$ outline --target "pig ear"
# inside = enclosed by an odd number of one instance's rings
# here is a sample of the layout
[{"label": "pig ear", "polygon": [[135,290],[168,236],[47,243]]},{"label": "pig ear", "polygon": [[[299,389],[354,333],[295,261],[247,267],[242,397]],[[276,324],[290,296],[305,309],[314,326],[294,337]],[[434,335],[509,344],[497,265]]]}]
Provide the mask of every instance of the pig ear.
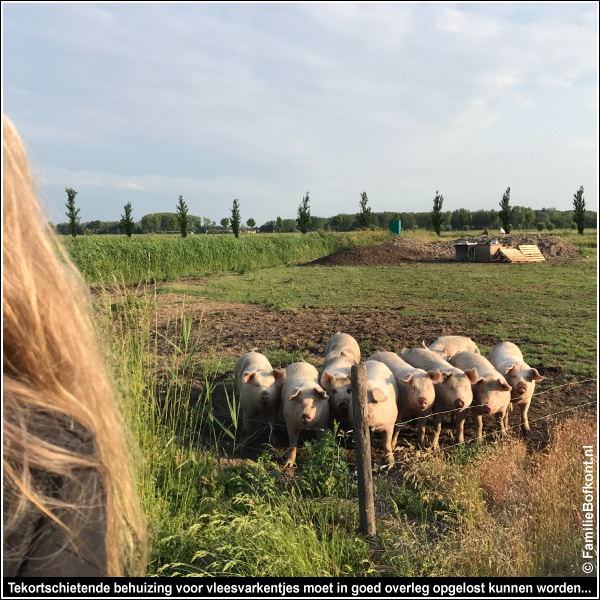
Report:
[{"label": "pig ear", "polygon": [[501,379],[499,379],[497,380],[500,385],[501,390],[504,391],[511,391],[512,389],[512,387],[505,381]]},{"label": "pig ear", "polygon": [[243,379],[244,383],[251,383],[256,379],[257,373],[256,371],[250,371],[252,372],[245,371],[243,374]]},{"label": "pig ear", "polygon": [[335,376],[328,372],[329,371],[324,371],[321,377],[321,383],[326,386],[329,387],[333,387],[335,384]]},{"label": "pig ear", "polygon": [[471,384],[474,385],[478,382],[479,379],[478,374],[476,368],[471,368],[473,369],[468,369],[464,371]]},{"label": "pig ear", "polygon": [[276,383],[282,383],[286,376],[286,371],[283,369],[273,369],[273,370],[272,374],[275,379]]},{"label": "pig ear", "polygon": [[546,378],[540,375],[536,368],[531,368],[529,371],[529,377],[531,381],[540,381]]},{"label": "pig ear", "polygon": [[398,381],[406,384],[410,384],[413,382],[414,376],[413,374],[410,374],[405,378],[404,379],[400,377],[399,376]]},{"label": "pig ear", "polygon": [[382,402],[386,400],[386,397],[384,393],[381,389],[377,388],[376,388],[372,390],[372,397],[374,402]]},{"label": "pig ear", "polygon": [[505,369],[504,375],[506,375],[512,370],[516,368],[516,364],[513,364],[509,366]]},{"label": "pig ear", "polygon": [[299,396],[302,390],[301,388],[295,388],[289,397],[290,400],[298,400],[300,399]]},{"label": "pig ear", "polygon": [[427,373],[428,377],[432,380],[433,383],[436,383],[441,379],[442,375],[439,369],[435,370],[437,371],[430,371]]},{"label": "pig ear", "polygon": [[327,399],[329,397],[328,396],[324,389],[320,386],[316,386],[314,389],[315,393],[321,398],[323,399]]},{"label": "pig ear", "polygon": [[443,372],[441,373],[442,381],[445,382],[450,378],[452,377],[453,373],[451,372]]}]

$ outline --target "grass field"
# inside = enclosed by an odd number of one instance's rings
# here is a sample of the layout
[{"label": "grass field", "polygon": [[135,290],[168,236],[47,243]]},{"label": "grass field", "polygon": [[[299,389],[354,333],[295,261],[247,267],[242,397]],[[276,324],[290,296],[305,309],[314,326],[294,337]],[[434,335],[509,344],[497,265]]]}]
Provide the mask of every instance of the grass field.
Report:
[{"label": "grass field", "polygon": [[[239,407],[230,387],[235,358],[255,345],[257,338],[273,364],[288,364],[302,357],[318,365],[324,342],[339,326],[356,336],[364,355],[378,349],[396,350],[442,332],[472,335],[484,353],[497,342],[507,338],[521,346],[528,361],[545,375],[540,392],[568,382],[596,378],[597,267],[594,257],[573,262],[520,265],[432,264],[343,267],[281,266],[238,274],[109,291],[95,296],[96,309],[116,371],[116,384],[123,397],[123,412],[140,446],[140,491],[148,519],[152,545],[148,570],[152,575],[331,576],[535,576],[581,575],[581,446],[596,444],[595,385],[547,393],[530,411],[535,442],[524,442],[516,433],[505,440],[496,440],[489,425],[485,442],[439,452],[417,450],[411,442],[403,442],[393,471],[375,476],[378,539],[369,541],[359,534],[355,479],[350,476],[352,457],[343,440],[332,433],[321,442],[309,441],[299,453],[298,468],[282,470],[278,449],[266,447],[248,459],[236,449]],[[583,238],[595,257],[595,236]]]}]

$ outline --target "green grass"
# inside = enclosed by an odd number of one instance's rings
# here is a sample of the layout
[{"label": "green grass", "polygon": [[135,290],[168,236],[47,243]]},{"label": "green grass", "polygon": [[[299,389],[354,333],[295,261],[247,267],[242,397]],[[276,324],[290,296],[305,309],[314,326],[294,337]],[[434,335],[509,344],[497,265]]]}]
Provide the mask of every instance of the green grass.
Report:
[{"label": "green grass", "polygon": [[[187,294],[196,294],[219,301],[256,303],[279,310],[303,310],[322,306],[355,310],[358,319],[361,311],[374,307],[397,310],[406,318],[425,320],[431,315],[446,315],[449,322],[466,323],[473,338],[492,336],[496,341],[512,340],[519,344],[532,364],[563,367],[566,377],[588,377],[595,374],[597,305],[596,296],[596,263],[590,259],[574,262],[549,262],[523,265],[457,264],[452,263],[363,267],[283,267],[262,270],[237,277],[215,278],[193,284],[169,286],[169,290]],[[400,331],[395,334],[400,345],[404,334]],[[482,345],[482,349],[489,350],[491,346]]]},{"label": "green grass", "polygon": [[[520,441],[462,447],[451,453],[416,452],[402,459],[393,477],[375,476],[378,536],[375,546],[358,533],[358,509],[354,484],[335,436],[305,444],[295,477],[287,477],[268,451],[255,462],[234,459],[223,452],[223,440],[235,441],[239,410],[235,396],[227,395],[231,425],[227,426],[214,414],[214,387],[232,383],[234,359],[204,352],[200,361],[196,341],[202,337],[185,313],[185,305],[169,327],[161,330],[168,352],[157,350],[155,328],[156,292],[173,291],[223,301],[255,302],[281,310],[318,310],[322,307],[351,309],[357,319],[362,311],[396,309],[409,323],[441,316],[449,323],[464,323],[474,339],[514,339],[532,364],[561,367],[564,379],[596,376],[596,261],[524,265],[430,264],[366,267],[279,267],[192,283],[157,286],[142,294],[124,289],[122,298],[99,296],[95,309],[106,335],[125,416],[140,449],[139,490],[148,519],[151,548],[148,566],[149,575],[270,576],[538,576],[578,574],[581,534],[570,506],[577,506],[582,444],[595,440],[594,427],[579,420],[564,428],[546,454],[529,455]],[[273,346],[264,351],[273,365],[285,365],[302,358],[315,362],[307,352],[287,352]],[[389,336],[400,343],[405,332],[393,331]]]},{"label": "green grass", "polygon": [[358,245],[378,244],[390,238],[388,232],[329,233],[317,232],[305,235],[246,235],[242,237],[199,235],[186,238],[154,237],[97,236],[61,237],[62,241],[73,260],[88,282],[109,284],[116,282],[128,284],[143,282],[170,281],[185,277],[196,277],[223,272],[241,273],[271,266],[312,259],[329,254],[337,250]]}]

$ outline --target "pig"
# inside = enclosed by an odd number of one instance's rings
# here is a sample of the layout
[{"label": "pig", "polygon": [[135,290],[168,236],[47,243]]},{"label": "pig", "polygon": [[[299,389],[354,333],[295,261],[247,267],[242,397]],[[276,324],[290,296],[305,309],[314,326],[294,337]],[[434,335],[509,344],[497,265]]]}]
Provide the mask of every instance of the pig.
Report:
[{"label": "pig", "polygon": [[[429,350],[440,354],[446,360],[459,352],[463,351],[474,352],[480,355],[480,351],[474,341],[469,338],[461,336],[442,336],[429,346]],[[425,346],[424,341],[423,344]]]},{"label": "pig", "polygon": [[434,384],[435,398],[433,410],[434,424],[434,438],[432,444],[432,449],[437,449],[439,445],[439,438],[441,431],[441,424],[445,413],[451,412],[456,414],[456,441],[460,444],[464,443],[464,422],[473,399],[472,384],[476,382],[478,378],[476,369],[469,369],[463,371],[453,366],[436,353],[427,349],[405,349],[400,353],[401,358],[411,365],[429,372],[439,369],[442,377]]},{"label": "pig", "polygon": [[483,438],[482,430],[483,426],[482,415],[498,415],[502,434],[506,435],[505,419],[510,401],[510,393],[512,388],[503,377],[486,358],[473,352],[460,352],[449,359],[450,363],[460,369],[476,369],[478,376],[477,381],[472,385],[473,391],[473,401],[471,408],[474,423],[477,430],[477,437],[479,441]]},{"label": "pig", "polygon": [[237,360],[234,368],[235,380],[235,390],[240,403],[240,407],[242,411],[242,423],[243,437],[248,438],[252,432],[252,422],[258,415],[262,414],[266,416],[272,428],[277,418],[281,397],[281,387],[286,375],[285,370],[274,369],[266,357],[258,352],[253,351],[243,355]]},{"label": "pig", "polygon": [[330,418],[344,421],[348,419],[348,409],[352,400],[351,377],[351,368],[355,363],[353,359],[345,356],[340,356],[328,362],[320,377],[320,384],[326,391],[328,395],[330,407]]},{"label": "pig", "polygon": [[512,386],[511,397],[511,402],[519,405],[521,416],[521,431],[524,436],[530,435],[530,429],[528,419],[528,412],[535,387],[535,382],[544,380],[536,368],[531,368],[524,360],[522,353],[518,346],[510,342],[502,342],[492,348],[488,358],[494,367],[505,376],[508,382]]},{"label": "pig", "polygon": [[[385,451],[384,464],[388,470],[395,463],[394,459],[392,441],[398,414],[397,399],[397,385],[392,371],[383,363],[372,360],[365,361],[366,369],[368,423],[371,428],[382,435],[382,444]],[[349,408],[349,418],[353,423],[353,406],[351,401]]]},{"label": "pig", "polygon": [[337,358],[344,356],[349,359],[353,360],[355,365],[361,361],[361,353],[357,342],[351,335],[338,332],[336,334],[330,337],[325,347],[325,358],[323,364],[324,368],[332,361]]},{"label": "pig", "polygon": [[302,429],[313,429],[317,431],[317,437],[322,438],[328,423],[329,411],[328,395],[318,382],[319,377],[316,368],[306,362],[302,361],[289,365],[286,369],[286,376],[282,388],[283,413],[289,436],[290,450],[284,467],[293,466],[296,458],[298,438]]},{"label": "pig", "polygon": [[[411,366],[395,353],[391,352],[377,352],[367,360],[375,360],[383,363],[391,370],[396,380],[398,392],[398,421],[402,422],[406,419],[417,419],[418,433],[418,442],[420,446],[425,446],[425,433],[426,421],[432,410],[435,397],[434,383],[438,382],[441,377],[440,369],[428,372]],[[395,430],[391,447],[395,447],[399,432],[399,425]]]}]

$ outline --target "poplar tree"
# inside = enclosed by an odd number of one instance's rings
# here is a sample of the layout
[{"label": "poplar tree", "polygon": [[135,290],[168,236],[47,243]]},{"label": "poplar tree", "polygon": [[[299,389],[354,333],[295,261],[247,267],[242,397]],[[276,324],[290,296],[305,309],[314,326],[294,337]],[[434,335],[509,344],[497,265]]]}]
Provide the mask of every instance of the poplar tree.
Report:
[{"label": "poplar tree", "polygon": [[309,196],[309,192],[307,192],[300,205],[298,209],[298,216],[296,220],[299,229],[303,234],[307,233],[310,226],[311,221],[310,208],[309,206],[310,202]]},{"label": "poplar tree", "polygon": [[511,221],[513,210],[510,206],[510,186],[506,190],[500,203],[501,210],[499,214],[502,226],[506,234],[510,233],[511,227]]},{"label": "poplar tree", "polygon": [[368,198],[366,192],[361,192],[360,208],[360,212],[358,216],[358,223],[361,228],[365,229],[369,227],[371,219],[371,209],[367,206],[368,202]]},{"label": "poplar tree", "polygon": [[239,236],[241,221],[239,207],[239,199],[234,199],[232,208],[231,213],[231,227],[234,234],[237,239]]},{"label": "poplar tree", "polygon": [[187,204],[183,201],[183,197],[180,195],[176,206],[177,212],[177,218],[182,237],[184,238],[187,237],[188,217],[188,209]]},{"label": "poplar tree", "polygon": [[431,214],[431,224],[435,231],[438,236],[441,236],[441,232],[442,216],[443,195],[440,195],[438,190],[436,190],[436,195],[433,202],[433,208]]},{"label": "poplar tree", "polygon": [[69,231],[74,238],[76,237],[77,233],[80,223],[80,219],[79,215],[80,209],[75,207],[75,196],[79,193],[72,188],[65,188],[68,198],[66,203],[67,211],[66,215],[67,215],[69,222]]},{"label": "poplar tree", "polygon": [[582,185],[573,197],[573,206],[574,210],[573,219],[577,226],[578,232],[580,235],[584,235],[585,212],[584,188]]},{"label": "poplar tree", "polygon": [[134,225],[134,221],[132,217],[132,206],[129,201],[124,207],[125,214],[121,216],[120,227],[123,232],[130,238],[131,238],[133,231]]}]

